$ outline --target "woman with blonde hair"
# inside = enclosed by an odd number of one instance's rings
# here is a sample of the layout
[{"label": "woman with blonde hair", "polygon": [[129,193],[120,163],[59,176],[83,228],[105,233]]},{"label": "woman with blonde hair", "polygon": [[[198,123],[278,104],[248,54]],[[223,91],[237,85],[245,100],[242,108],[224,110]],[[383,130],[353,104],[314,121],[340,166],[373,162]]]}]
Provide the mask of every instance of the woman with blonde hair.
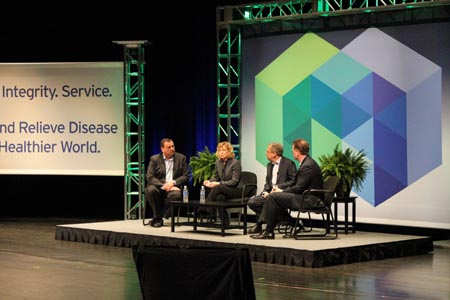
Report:
[{"label": "woman with blonde hair", "polygon": [[[205,180],[203,184],[207,189],[207,195],[206,202],[217,201],[225,201],[229,199],[241,197],[242,189],[238,187],[241,175],[242,169],[240,161],[236,159],[233,150],[233,146],[228,142],[220,142],[217,146],[216,153],[218,158],[215,163],[215,170],[213,175],[209,180]],[[224,221],[225,223],[229,222],[228,215]]]}]

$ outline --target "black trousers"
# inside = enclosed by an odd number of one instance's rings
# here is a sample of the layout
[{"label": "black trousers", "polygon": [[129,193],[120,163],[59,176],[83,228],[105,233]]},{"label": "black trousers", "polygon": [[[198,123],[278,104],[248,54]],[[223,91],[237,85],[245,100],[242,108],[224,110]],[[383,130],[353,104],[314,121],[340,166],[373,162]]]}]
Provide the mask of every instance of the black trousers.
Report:
[{"label": "black trousers", "polygon": [[273,232],[277,224],[282,221],[290,217],[288,214],[287,209],[299,209],[299,204],[303,200],[303,196],[298,194],[282,192],[276,192],[269,194],[266,200],[260,217],[263,222],[267,224],[266,230],[269,232]]},{"label": "black trousers", "polygon": [[176,200],[180,202],[182,197],[181,195],[181,191],[173,191],[167,192],[159,187],[152,185],[148,185],[145,190],[145,196],[147,203],[151,206],[153,214],[153,219],[161,219],[163,216],[168,219],[171,215],[170,206],[168,201]]},{"label": "black trousers", "polygon": [[266,200],[263,210],[261,214],[261,220],[267,224],[266,231],[272,232],[278,223],[284,221],[287,213],[287,209],[295,210],[299,211],[300,207],[309,209],[324,206],[324,204],[320,198],[310,195],[312,197],[307,197],[304,199],[302,194],[298,194],[285,192],[274,192],[269,194]]},{"label": "black trousers", "polygon": [[256,215],[256,219],[258,223],[262,223],[261,217],[260,217],[266,200],[262,195],[258,195],[253,197],[252,197],[249,199],[248,204],[249,208],[253,210],[254,211]]},{"label": "black trousers", "polygon": [[232,187],[220,184],[213,188],[209,189],[207,189],[207,195],[206,200],[207,202],[218,201],[224,201],[227,199],[240,198],[242,194],[242,188],[234,187]]}]

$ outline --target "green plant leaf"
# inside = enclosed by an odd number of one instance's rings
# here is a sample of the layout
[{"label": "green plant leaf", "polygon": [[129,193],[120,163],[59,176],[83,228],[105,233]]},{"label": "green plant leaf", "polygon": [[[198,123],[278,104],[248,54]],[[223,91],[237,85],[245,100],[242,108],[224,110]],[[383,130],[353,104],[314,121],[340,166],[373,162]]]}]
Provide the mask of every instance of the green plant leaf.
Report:
[{"label": "green plant leaf", "polygon": [[339,147],[338,143],[333,150],[333,154],[323,154],[318,158],[325,181],[330,176],[338,176],[343,184],[344,192],[349,192],[353,187],[356,191],[360,191],[369,170],[369,163],[366,157],[366,155],[363,149],[357,152],[348,147],[344,152]]},{"label": "green plant leaf", "polygon": [[202,184],[204,180],[210,179],[213,176],[215,167],[215,162],[217,159],[216,153],[211,153],[206,145],[204,151],[197,151],[196,156],[192,156],[190,159],[189,165],[191,169],[191,173],[194,185],[198,184]]}]

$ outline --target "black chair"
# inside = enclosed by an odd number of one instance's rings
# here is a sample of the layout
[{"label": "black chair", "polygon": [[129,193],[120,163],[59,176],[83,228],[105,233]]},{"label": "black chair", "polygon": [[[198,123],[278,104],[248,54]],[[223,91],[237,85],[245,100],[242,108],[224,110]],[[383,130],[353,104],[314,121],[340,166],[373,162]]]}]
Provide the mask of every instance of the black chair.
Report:
[{"label": "black chair", "polygon": [[[303,201],[300,204],[300,208],[297,214],[295,226],[291,230],[291,232],[286,234],[285,237],[292,237],[296,239],[335,239],[339,236],[337,230],[334,230],[334,234],[331,234],[331,225],[335,223],[331,207],[336,188],[340,179],[336,176],[331,176],[324,182],[323,189],[309,189],[304,191],[303,196],[304,197],[310,194],[318,195],[323,197],[324,206],[319,208],[314,208],[308,209],[302,207]],[[309,226],[299,226],[301,220],[300,215],[306,213],[308,216],[307,221]],[[311,218],[311,214],[320,214],[322,218],[315,219]],[[321,223],[321,226],[313,226],[314,221]]]},{"label": "black chair", "polygon": [[[251,197],[256,195],[257,191],[257,176],[255,173],[247,171],[242,171],[240,181],[238,185],[239,188],[242,188],[242,193],[240,198],[227,199],[226,202],[243,203],[247,203]],[[239,226],[241,221],[242,213],[242,208],[232,208],[226,210],[230,216],[230,221],[232,218],[232,214],[237,214],[238,216],[236,219]]]}]

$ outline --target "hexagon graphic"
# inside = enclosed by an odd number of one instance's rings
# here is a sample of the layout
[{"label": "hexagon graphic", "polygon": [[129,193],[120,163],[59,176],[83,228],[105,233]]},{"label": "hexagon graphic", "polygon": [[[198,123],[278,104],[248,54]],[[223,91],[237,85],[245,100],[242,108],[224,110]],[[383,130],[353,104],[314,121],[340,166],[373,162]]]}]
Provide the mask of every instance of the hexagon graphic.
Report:
[{"label": "hexagon graphic", "polygon": [[[442,93],[442,68],[376,28],[369,28],[340,50],[314,33],[305,34],[265,68],[255,78],[256,149],[264,149],[269,142],[281,140],[286,149],[290,149],[293,140],[302,137],[311,142],[311,154],[316,160],[320,155],[330,153],[337,143],[344,149],[351,148],[357,151],[364,149],[370,164],[370,169],[361,191],[353,191],[374,207],[379,205],[442,164],[442,129],[441,125]],[[255,151],[256,158],[263,166],[267,160],[262,151]],[[291,157],[290,151],[285,151],[286,156]]]}]

